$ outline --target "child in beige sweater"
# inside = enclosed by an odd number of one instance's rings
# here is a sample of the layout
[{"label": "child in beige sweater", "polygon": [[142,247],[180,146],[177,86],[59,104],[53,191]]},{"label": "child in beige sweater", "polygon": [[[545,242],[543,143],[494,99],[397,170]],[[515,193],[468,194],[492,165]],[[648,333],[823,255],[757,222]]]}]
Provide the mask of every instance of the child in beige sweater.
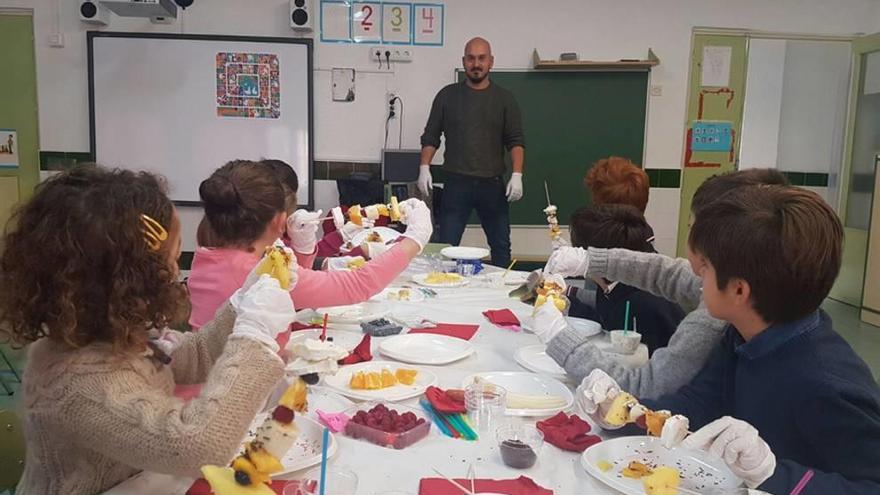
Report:
[{"label": "child in beige sweater", "polygon": [[[63,173],[40,185],[32,198],[18,210],[5,237],[5,249],[0,260],[0,337],[31,346],[24,376],[22,405],[27,445],[26,469],[15,493],[22,495],[88,495],[102,492],[142,470],[195,476],[203,464],[229,464],[256,413],[282,375],[284,365],[277,355],[276,335],[294,319],[294,308],[288,293],[274,279],[251,277],[200,333],[181,333],[157,330],[185,317],[186,290],[178,283],[177,259],[180,253],[180,222],[160,178],[147,174],[88,166]],[[175,384],[207,382],[198,398],[185,402],[172,396]]]}]

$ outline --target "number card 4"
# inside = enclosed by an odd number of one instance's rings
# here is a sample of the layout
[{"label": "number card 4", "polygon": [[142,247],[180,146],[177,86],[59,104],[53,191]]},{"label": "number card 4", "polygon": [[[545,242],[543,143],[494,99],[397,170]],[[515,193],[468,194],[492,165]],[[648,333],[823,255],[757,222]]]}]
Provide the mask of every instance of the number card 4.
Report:
[{"label": "number card 4", "polygon": [[429,4],[413,3],[414,19],[414,45],[421,45],[442,46],[444,41],[444,5],[440,4]]},{"label": "number card 4", "polygon": [[379,2],[352,2],[351,26],[352,40],[356,42],[380,42],[382,39],[382,4]]},{"label": "number card 4", "polygon": [[393,44],[408,44],[412,43],[412,4],[402,3],[384,2],[382,5],[382,39],[384,43]]}]

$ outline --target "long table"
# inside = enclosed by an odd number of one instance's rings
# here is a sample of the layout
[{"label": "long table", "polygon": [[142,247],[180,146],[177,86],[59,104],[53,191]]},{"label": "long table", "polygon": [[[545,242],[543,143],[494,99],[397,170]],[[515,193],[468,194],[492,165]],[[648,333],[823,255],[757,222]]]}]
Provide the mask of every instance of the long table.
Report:
[{"label": "long table", "polygon": [[[330,461],[335,466],[345,466],[356,472],[359,478],[358,495],[373,495],[394,489],[417,495],[420,478],[436,477],[432,467],[451,477],[465,477],[469,466],[474,464],[478,478],[510,479],[525,475],[558,495],[618,493],[589,476],[580,465],[580,454],[563,451],[547,443],[542,446],[537,464],[530,469],[518,470],[504,466],[493,434],[486,434],[479,441],[471,442],[445,437],[433,426],[428,437],[403,450],[393,450],[337,434],[338,452]],[[437,289],[438,296],[419,303],[393,302],[392,312],[399,315],[415,315],[444,323],[479,324],[479,329],[471,340],[476,352],[463,360],[444,366],[421,366],[430,369],[438,376],[440,388],[459,388],[465,378],[473,373],[491,371],[525,371],[512,358],[519,347],[541,343],[534,334],[498,328],[487,321],[481,313],[488,309],[510,308],[521,320],[531,315],[532,307],[506,296],[512,287],[493,288],[475,283],[467,287],[452,289]],[[111,495],[156,494],[184,494],[195,479],[144,472],[106,492]],[[425,268],[415,262],[392,286],[408,283],[412,273]],[[510,422],[533,422],[540,418],[509,418]],[[401,403],[418,407],[416,398]],[[593,433],[603,436],[602,430],[594,426]],[[294,473],[289,479],[301,478],[304,473]],[[635,365],[647,358],[643,357],[627,364]],[[374,352],[382,340],[374,339]],[[377,351],[373,358],[382,359]]]}]

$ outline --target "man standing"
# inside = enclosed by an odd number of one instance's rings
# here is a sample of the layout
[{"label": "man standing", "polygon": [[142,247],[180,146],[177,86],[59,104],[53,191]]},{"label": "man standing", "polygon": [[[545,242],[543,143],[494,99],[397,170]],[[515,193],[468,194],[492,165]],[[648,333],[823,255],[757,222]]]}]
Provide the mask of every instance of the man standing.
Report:
[{"label": "man standing", "polygon": [[[509,207],[508,202],[519,200],[523,195],[522,177],[524,154],[524,141],[519,106],[511,93],[490,81],[489,74],[494,62],[489,42],[481,38],[473,38],[466,44],[462,62],[467,76],[463,82],[446,85],[435,97],[421,141],[422,147],[420,173],[417,186],[426,197],[433,185],[429,166],[440,143],[441,134],[445,135],[444,188],[439,220],[438,238],[440,242],[458,245],[472,210],[476,210],[491,250],[492,264],[505,267],[511,260]],[[504,149],[511,151],[512,175],[505,188],[503,177],[505,170]]]}]

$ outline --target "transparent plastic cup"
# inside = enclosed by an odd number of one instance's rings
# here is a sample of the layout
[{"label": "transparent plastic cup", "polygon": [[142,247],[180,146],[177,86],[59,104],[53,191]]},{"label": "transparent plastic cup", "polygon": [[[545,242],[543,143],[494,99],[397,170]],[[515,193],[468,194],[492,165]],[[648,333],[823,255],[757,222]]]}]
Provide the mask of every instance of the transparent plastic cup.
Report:
[{"label": "transparent plastic cup", "polygon": [[[326,495],[356,495],[358,484],[358,476],[351,470],[344,467],[336,467],[328,466],[326,473],[326,488],[323,493]],[[283,489],[283,495],[316,495],[321,493],[320,480],[320,467],[308,472],[298,485],[289,485]]]},{"label": "transparent plastic cup", "polygon": [[504,417],[506,406],[506,389],[487,382],[473,382],[465,388],[465,403],[469,418],[478,432],[490,432],[498,426]]}]

